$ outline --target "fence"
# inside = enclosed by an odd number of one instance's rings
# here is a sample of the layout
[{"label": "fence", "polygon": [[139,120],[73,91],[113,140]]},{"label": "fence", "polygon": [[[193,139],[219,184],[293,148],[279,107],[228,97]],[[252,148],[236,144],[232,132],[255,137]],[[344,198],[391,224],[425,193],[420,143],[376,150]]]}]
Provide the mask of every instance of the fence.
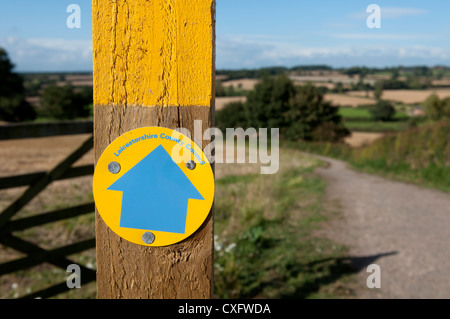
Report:
[{"label": "fence", "polygon": [[[87,250],[95,247],[95,238],[85,240],[54,249],[45,249],[36,244],[15,235],[15,232],[78,216],[93,213],[95,209],[94,203],[92,202],[77,206],[59,209],[19,219],[11,220],[19,211],[48,186],[55,181],[90,175],[95,171],[93,165],[87,165],[76,167],[71,167],[76,161],[93,148],[92,134],[85,142],[51,170],[0,178],[0,190],[22,186],[28,186],[24,192],[17,197],[5,208],[0,213],[0,243],[27,256],[0,264],[0,276],[23,270],[44,263],[49,263],[66,271],[68,265],[75,264],[67,256]],[[79,134],[92,133],[93,125],[91,121],[81,121],[77,122],[66,122],[34,124],[20,124],[0,126],[0,140]],[[29,294],[20,298],[46,298],[54,296],[68,290],[66,281]],[[81,283],[85,284],[95,280],[96,276],[96,271],[80,265],[81,273]]]}]

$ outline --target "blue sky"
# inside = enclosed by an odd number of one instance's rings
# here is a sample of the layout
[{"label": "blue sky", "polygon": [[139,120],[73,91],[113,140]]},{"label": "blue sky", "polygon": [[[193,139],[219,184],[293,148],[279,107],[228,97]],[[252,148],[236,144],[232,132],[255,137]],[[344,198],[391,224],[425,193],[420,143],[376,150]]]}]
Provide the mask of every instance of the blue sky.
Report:
[{"label": "blue sky", "polygon": [[[395,65],[450,65],[450,1],[434,0],[423,1],[411,0],[375,0],[371,1],[351,0],[316,0],[217,0],[216,47],[216,68],[255,68],[265,66],[291,66],[303,64],[325,64],[337,67],[360,65],[381,67]],[[18,71],[92,71],[91,0],[18,0],[0,2],[0,46],[6,48]],[[369,29],[366,24],[367,16],[366,8],[371,2],[381,6],[381,29]],[[70,3],[78,4],[81,8],[81,29],[67,29],[66,21],[69,14],[65,10]]]}]

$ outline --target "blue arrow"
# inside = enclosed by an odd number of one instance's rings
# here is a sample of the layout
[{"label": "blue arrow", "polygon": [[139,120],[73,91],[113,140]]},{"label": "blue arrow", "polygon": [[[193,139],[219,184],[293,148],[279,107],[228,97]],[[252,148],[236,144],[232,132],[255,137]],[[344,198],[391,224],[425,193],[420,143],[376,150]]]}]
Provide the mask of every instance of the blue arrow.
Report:
[{"label": "blue arrow", "polygon": [[180,168],[172,159],[163,146],[160,145],[106,189],[110,190],[123,192],[120,223],[120,227],[149,230],[162,231],[176,233],[185,233],[188,200],[192,199],[205,200]]}]

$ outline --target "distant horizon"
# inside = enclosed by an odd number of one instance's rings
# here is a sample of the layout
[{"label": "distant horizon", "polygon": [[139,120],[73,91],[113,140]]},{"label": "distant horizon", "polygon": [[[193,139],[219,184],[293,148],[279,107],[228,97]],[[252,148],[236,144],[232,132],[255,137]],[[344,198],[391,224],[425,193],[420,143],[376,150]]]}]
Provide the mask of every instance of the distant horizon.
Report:
[{"label": "distant horizon", "polygon": [[[285,68],[289,70],[298,67],[324,66],[329,67],[333,70],[337,70],[355,68],[379,69],[398,68],[411,68],[418,67],[437,68],[441,67],[446,68],[450,68],[450,64],[448,65],[439,64],[433,65],[415,64],[417,65],[396,65],[381,67],[375,67],[364,65],[355,65],[343,67],[334,67],[330,65],[322,64],[299,64],[291,67],[287,66],[279,65],[266,66],[251,68],[216,68],[216,72],[221,71],[256,70],[275,68]],[[19,74],[65,74],[69,73],[78,74],[92,74],[94,70],[71,70],[63,71],[65,70],[47,71],[18,71],[12,70]]]},{"label": "distant horizon", "polygon": [[[256,69],[278,65],[289,68],[296,65],[327,64],[336,69],[357,66],[380,68],[400,66],[421,66],[450,65],[450,24],[447,13],[450,9],[450,2],[438,0],[410,0],[406,2],[398,0],[377,0],[376,4],[381,8],[381,28],[370,28],[367,23],[370,13],[366,12],[369,3],[353,0],[338,1],[332,0],[321,0],[320,5],[300,0],[285,0],[281,1],[267,0],[216,0],[216,65],[218,70]],[[11,60],[16,66],[16,72],[27,73],[92,71],[93,62],[92,43],[92,2],[88,0],[77,0],[81,13],[81,27],[72,29],[67,26],[68,13],[67,9],[73,0],[44,0],[38,1],[20,0],[0,3],[0,10],[3,14],[0,20],[0,46],[6,49]]]}]

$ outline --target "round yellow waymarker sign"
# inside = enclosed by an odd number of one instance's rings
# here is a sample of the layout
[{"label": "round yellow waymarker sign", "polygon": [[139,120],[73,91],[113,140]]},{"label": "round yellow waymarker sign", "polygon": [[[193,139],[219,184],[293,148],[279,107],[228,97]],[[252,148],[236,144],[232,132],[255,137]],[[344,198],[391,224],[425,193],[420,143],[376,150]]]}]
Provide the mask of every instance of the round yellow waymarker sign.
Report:
[{"label": "round yellow waymarker sign", "polygon": [[116,139],[106,148],[96,164],[93,181],[93,193],[97,209],[104,222],[119,236],[133,243],[149,246],[166,246],[182,241],[194,233],[208,217],[214,199],[214,178],[210,163],[204,153],[191,139],[179,132],[167,128],[155,127],[144,127],[127,132]]}]

